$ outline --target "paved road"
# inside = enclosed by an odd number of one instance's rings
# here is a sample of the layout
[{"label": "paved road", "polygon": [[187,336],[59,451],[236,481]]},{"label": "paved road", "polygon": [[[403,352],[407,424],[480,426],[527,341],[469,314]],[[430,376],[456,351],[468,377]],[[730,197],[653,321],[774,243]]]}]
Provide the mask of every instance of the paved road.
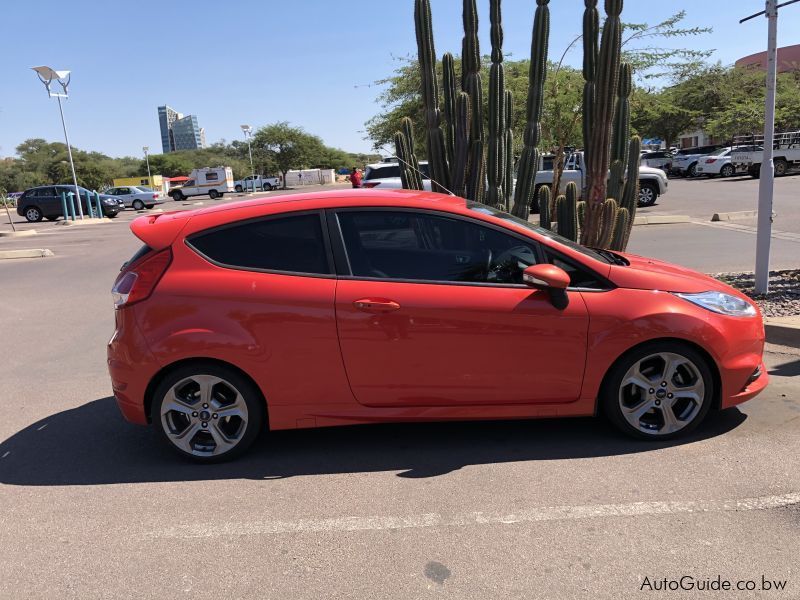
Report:
[{"label": "paved road", "polygon": [[[105,365],[105,344],[114,327],[109,287],[120,265],[139,245],[121,222],[87,227],[58,227],[38,238],[57,253],[54,258],[0,261],[3,307],[0,311],[0,353],[4,360],[0,426],[0,598],[409,598],[645,598],[642,582],[687,575],[699,579],[788,579],[787,591],[764,593],[763,598],[800,598],[800,352],[776,348],[766,356],[773,383],[759,399],[717,415],[687,442],[655,445],[628,441],[594,419],[383,426],[283,432],[264,438],[247,457],[235,463],[201,467],[184,462],[157,445],[151,430],[123,423],[112,401]],[[750,593],[721,593],[709,597],[750,598]]]},{"label": "paved road", "polygon": [[[670,178],[668,192],[653,207],[638,209],[637,214],[675,214],[690,215],[694,220],[709,221],[714,213],[757,210],[759,181],[748,176],[727,178]],[[800,234],[800,174],[775,178],[773,211],[775,214],[773,226],[776,230]],[[737,219],[735,223],[747,226],[755,226],[757,221],[754,216],[744,219]]]}]

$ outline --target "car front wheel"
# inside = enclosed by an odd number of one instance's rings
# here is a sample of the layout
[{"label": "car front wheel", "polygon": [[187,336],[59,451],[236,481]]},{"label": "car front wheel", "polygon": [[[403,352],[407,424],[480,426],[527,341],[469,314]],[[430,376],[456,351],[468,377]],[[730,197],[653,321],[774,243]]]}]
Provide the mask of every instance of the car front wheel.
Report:
[{"label": "car front wheel", "polygon": [[644,182],[646,183],[640,183],[639,194],[638,200],[639,206],[652,206],[656,201],[658,197],[658,192],[653,184]]},{"label": "car front wheel", "polygon": [[609,419],[624,433],[641,439],[664,440],[686,435],[700,424],[708,412],[714,397],[714,380],[705,358],[690,346],[677,342],[664,341],[646,344],[625,355],[613,366],[606,379],[601,394],[602,407]]},{"label": "car front wheel", "polygon": [[160,383],[155,392],[152,413],[152,421],[160,437],[174,450],[186,457],[199,462],[216,462],[232,458],[244,452],[255,440],[264,428],[265,418],[265,406],[263,398],[253,383],[235,370],[221,365],[197,362],[180,368],[170,374]]}]

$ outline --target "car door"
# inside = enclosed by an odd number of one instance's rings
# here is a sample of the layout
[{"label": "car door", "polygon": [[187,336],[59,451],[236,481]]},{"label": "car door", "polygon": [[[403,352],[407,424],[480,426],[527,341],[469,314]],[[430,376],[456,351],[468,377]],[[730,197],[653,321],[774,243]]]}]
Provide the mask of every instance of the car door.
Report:
[{"label": "car door", "polygon": [[526,287],[521,281],[522,269],[541,260],[541,252],[534,240],[474,220],[429,211],[364,209],[346,209],[331,216],[332,238],[339,245],[337,265],[345,263],[336,291],[337,325],[342,355],[352,391],[360,404],[371,406],[441,406],[569,402],[578,399],[585,361],[588,315],[582,298],[578,292],[568,292],[570,303],[562,311],[554,307],[547,292]]}]

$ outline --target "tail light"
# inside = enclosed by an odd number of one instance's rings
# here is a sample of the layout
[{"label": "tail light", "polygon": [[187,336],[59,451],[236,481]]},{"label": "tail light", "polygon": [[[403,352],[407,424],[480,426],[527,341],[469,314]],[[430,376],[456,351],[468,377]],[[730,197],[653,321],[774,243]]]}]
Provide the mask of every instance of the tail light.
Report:
[{"label": "tail light", "polygon": [[144,258],[128,267],[119,275],[112,288],[112,297],[116,309],[126,307],[149,297],[171,262],[171,250],[167,248]]},{"label": "tail light", "polygon": [[376,181],[369,182],[369,181],[363,183],[363,187],[368,188],[372,188],[377,187],[381,183]]},{"label": "tail light", "polygon": [[153,195],[153,199],[156,200],[159,198],[159,194],[158,193],[154,193]]}]

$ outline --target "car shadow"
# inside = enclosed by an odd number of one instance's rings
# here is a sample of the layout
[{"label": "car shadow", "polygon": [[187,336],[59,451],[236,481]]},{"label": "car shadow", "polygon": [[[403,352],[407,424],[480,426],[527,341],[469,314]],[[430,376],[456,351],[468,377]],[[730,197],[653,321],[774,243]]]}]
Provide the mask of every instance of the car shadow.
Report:
[{"label": "car shadow", "polygon": [[779,364],[768,371],[769,375],[785,377],[794,377],[800,375],[800,359]]},{"label": "car shadow", "polygon": [[112,397],[107,397],[52,415],[33,424],[0,443],[0,483],[12,485],[45,486],[240,479],[261,480],[320,474],[396,471],[398,477],[425,478],[446,474],[468,465],[610,456],[652,451],[676,445],[683,445],[721,435],[738,427],[747,417],[735,408],[710,415],[700,429],[682,440],[658,443],[633,440],[619,434],[602,419],[582,418],[574,419],[386,424],[274,432],[264,437],[244,456],[232,462],[201,466],[178,456],[159,442],[151,428],[131,425],[123,422]]}]

